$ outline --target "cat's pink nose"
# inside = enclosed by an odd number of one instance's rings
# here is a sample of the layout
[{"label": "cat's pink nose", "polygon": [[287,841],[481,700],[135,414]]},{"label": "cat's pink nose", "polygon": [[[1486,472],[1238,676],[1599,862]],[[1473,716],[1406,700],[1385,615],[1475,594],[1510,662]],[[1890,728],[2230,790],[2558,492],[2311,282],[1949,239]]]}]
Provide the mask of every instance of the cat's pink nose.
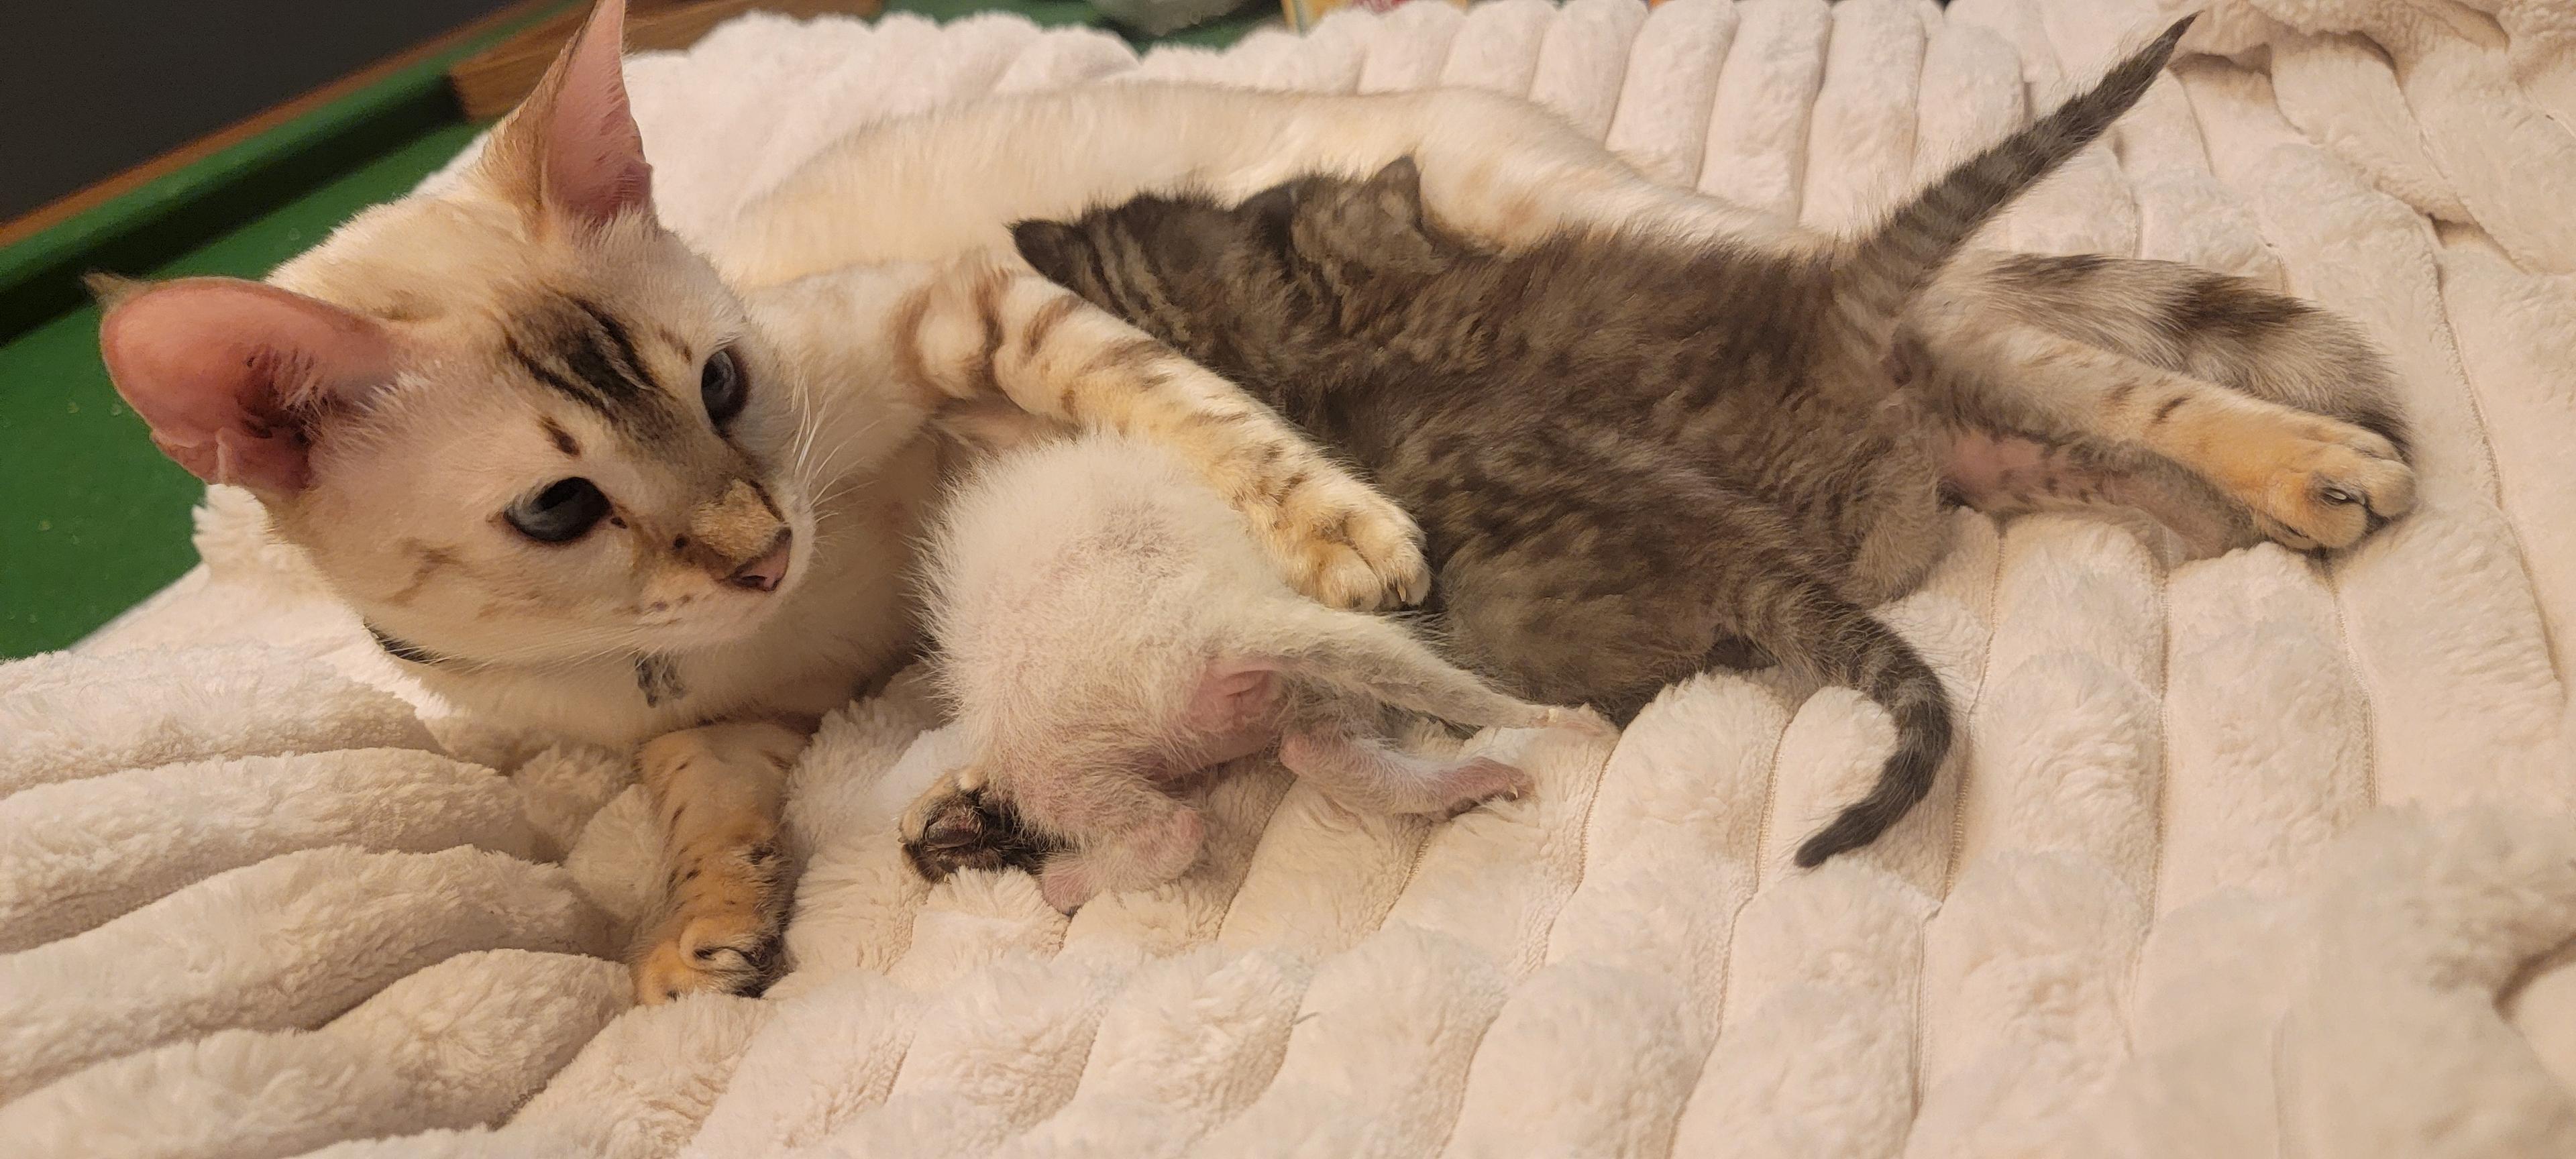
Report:
[{"label": "cat's pink nose", "polygon": [[789,566],[792,546],[790,532],[782,528],[770,549],[761,556],[732,573],[727,582],[739,588],[763,593],[773,591],[782,580]]}]

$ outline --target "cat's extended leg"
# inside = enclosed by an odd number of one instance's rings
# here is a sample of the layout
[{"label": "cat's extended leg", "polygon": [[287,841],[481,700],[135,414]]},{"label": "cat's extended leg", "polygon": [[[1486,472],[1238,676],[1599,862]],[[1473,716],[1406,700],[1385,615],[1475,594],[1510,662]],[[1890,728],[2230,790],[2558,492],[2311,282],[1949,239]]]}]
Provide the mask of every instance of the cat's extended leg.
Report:
[{"label": "cat's extended leg", "polygon": [[1021,220],[1066,218],[1146,192],[1194,189],[1222,198],[1245,196],[1295,177],[1324,172],[1363,178],[1408,155],[1422,167],[1426,204],[1446,227],[1495,243],[1527,242],[1562,227],[1635,224],[1786,248],[1817,244],[1822,238],[1777,215],[1654,182],[1556,114],[1524,100],[1466,88],[1360,95],[1262,93],[1224,87],[1139,83],[1095,86],[985,100],[867,127],[838,142],[753,203],[713,249],[728,277],[745,286],[776,285],[811,274],[875,262],[936,259],[975,249],[1009,250],[1008,227]]},{"label": "cat's extended leg", "polygon": [[786,770],[806,742],[808,733],[779,724],[760,722],[711,725],[668,734],[647,743],[640,752],[641,777],[663,827],[669,894],[667,914],[641,943],[633,974],[638,1001],[653,1004],[696,991],[752,992],[769,981],[776,966],[780,935],[792,891],[777,834]]},{"label": "cat's extended leg", "polygon": [[[1976,251],[1959,256],[1916,313],[1928,318],[1965,307],[1961,325],[1973,325],[1978,317],[2000,316],[2289,407],[2351,423],[2385,437],[2405,455],[2408,437],[2394,371],[2358,327],[2330,311],[2239,277],[2174,262],[2089,255],[2040,255]],[[2009,391],[2015,384],[2005,381],[1990,388]]]},{"label": "cat's extended leg", "polygon": [[938,264],[854,271],[773,291],[761,299],[793,357],[858,368],[880,368],[901,396],[876,400],[874,414],[908,407],[916,422],[951,409],[1005,401],[1039,418],[1131,434],[1172,448],[1238,510],[1296,588],[1336,608],[1371,609],[1413,603],[1428,591],[1428,574],[1416,525],[1401,509],[1338,465],[1298,429],[1238,388],[1072,293],[994,255],[973,255]]},{"label": "cat's extended leg", "polygon": [[1355,736],[1330,727],[1295,731],[1282,738],[1278,757],[1285,767],[1349,809],[1373,813],[1449,815],[1490,800],[1517,798],[1531,790],[1532,782],[1523,770],[1488,758],[1436,759],[1399,752],[1377,738]]},{"label": "cat's extended leg", "polygon": [[2196,558],[2258,543],[2265,538],[2248,511],[2202,480],[2155,455],[2110,453],[2085,442],[2048,442],[2021,436],[1970,430],[1952,440],[1943,480],[1945,489],[1969,507],[1996,516],[2042,511],[2080,511],[2108,506],[2137,510],[2179,535]]},{"label": "cat's extended leg", "polygon": [[2051,440],[2076,439],[2151,452],[2189,469],[2250,510],[2267,535],[2297,549],[2348,547],[2384,520],[2407,513],[2415,501],[2415,477],[2391,439],[2360,426],[2265,400],[2024,323],[2004,322],[1985,328],[1963,327],[1924,336],[1928,359],[1964,424],[2030,432]]}]

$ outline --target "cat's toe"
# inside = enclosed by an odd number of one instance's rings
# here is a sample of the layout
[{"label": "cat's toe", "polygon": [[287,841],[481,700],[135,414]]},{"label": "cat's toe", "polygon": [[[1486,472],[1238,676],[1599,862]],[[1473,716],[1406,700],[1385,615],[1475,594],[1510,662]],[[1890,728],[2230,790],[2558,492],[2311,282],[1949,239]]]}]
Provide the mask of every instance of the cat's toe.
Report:
[{"label": "cat's toe", "polygon": [[2267,536],[2296,550],[2337,549],[2349,547],[2380,526],[2413,510],[2417,497],[2416,475],[2383,436],[2349,425],[2320,419],[2318,426],[2286,451],[2284,469],[2269,477],[2252,504]]},{"label": "cat's toe", "polygon": [[1330,606],[1357,611],[1381,611],[1417,603],[1429,593],[1430,569],[1422,550],[1420,529],[1399,509],[1361,487],[1364,501],[1327,504],[1292,516],[1284,552],[1292,562],[1291,572],[1304,594]]},{"label": "cat's toe", "polygon": [[635,998],[641,1004],[657,1004],[702,991],[756,996],[774,979],[782,958],[780,931],[776,922],[755,909],[739,909],[672,920],[632,967]]}]

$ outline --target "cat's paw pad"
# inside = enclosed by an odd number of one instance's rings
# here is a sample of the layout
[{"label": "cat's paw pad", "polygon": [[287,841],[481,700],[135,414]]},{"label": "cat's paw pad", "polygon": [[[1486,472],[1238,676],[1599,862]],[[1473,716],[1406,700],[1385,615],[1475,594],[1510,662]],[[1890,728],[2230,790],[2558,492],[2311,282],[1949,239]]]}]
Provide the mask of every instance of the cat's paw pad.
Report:
[{"label": "cat's paw pad", "polygon": [[1286,499],[1271,530],[1272,548],[1282,558],[1292,583],[1303,593],[1329,606],[1358,611],[1379,611],[1416,604],[1429,593],[1430,573],[1418,525],[1395,504],[1353,479],[1317,479]]},{"label": "cat's paw pad", "polygon": [[2416,476],[2387,439],[2357,426],[2316,418],[2274,446],[2274,467],[2247,498],[2267,536],[2296,550],[2338,549],[2350,546],[2384,523],[2411,511],[2416,501]]},{"label": "cat's paw pad", "polygon": [[649,1005],[672,1001],[690,993],[709,992],[756,995],[773,979],[781,956],[779,923],[756,907],[739,907],[691,916],[683,912],[668,922],[632,968],[636,1002]]}]

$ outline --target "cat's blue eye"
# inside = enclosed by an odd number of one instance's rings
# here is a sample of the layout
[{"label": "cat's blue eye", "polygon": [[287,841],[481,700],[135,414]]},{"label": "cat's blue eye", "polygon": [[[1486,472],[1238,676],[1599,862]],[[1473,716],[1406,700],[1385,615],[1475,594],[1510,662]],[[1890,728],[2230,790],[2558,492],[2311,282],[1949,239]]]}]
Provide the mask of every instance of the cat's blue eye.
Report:
[{"label": "cat's blue eye", "polygon": [[537,494],[515,504],[505,512],[505,518],[518,531],[534,540],[547,543],[564,543],[580,538],[609,513],[609,500],[594,483],[584,478],[568,478],[553,483]]},{"label": "cat's blue eye", "polygon": [[741,412],[747,399],[747,382],[737,357],[730,348],[723,348],[710,355],[703,367],[701,384],[702,400],[712,422],[720,427]]}]

